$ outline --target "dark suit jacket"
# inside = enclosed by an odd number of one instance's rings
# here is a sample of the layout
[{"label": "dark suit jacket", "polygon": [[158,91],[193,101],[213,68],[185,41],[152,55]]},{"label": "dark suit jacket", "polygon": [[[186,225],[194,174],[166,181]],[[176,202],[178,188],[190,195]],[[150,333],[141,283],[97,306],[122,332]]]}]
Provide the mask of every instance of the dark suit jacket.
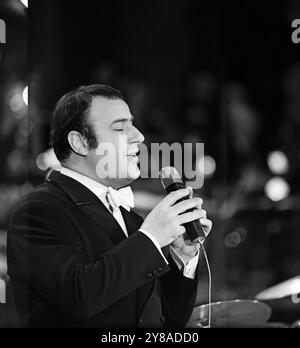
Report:
[{"label": "dark suit jacket", "polygon": [[197,281],[185,278],[169,256],[167,266],[161,255],[150,239],[138,230],[144,220],[139,215],[132,211],[121,210],[128,230],[128,239],[112,215],[97,197],[84,186],[71,178],[54,171],[46,182],[33,190],[17,207],[10,220],[8,236],[8,270],[16,303],[23,327],[104,327],[108,328],[139,327],[184,327],[191,314],[196,295]]}]

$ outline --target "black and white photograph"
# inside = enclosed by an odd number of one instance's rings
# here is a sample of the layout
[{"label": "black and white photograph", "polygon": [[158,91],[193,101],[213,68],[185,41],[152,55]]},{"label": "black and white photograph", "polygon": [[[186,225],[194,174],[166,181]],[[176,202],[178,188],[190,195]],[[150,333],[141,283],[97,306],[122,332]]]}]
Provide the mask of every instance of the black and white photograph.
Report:
[{"label": "black and white photograph", "polygon": [[133,0],[0,0],[0,328],[98,328],[98,343],[199,343],[204,328],[300,328],[300,4],[298,0],[263,2],[259,1]]}]

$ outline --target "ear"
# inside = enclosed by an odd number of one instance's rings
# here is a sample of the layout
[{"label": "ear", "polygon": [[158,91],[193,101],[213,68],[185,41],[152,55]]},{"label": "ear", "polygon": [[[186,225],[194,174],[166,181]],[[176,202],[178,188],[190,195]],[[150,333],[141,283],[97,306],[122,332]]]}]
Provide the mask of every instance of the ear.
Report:
[{"label": "ear", "polygon": [[88,155],[88,148],[89,150],[88,144],[86,138],[82,136],[79,132],[75,131],[70,131],[68,134],[68,141],[70,146],[75,153],[81,156],[85,156],[84,157]]}]

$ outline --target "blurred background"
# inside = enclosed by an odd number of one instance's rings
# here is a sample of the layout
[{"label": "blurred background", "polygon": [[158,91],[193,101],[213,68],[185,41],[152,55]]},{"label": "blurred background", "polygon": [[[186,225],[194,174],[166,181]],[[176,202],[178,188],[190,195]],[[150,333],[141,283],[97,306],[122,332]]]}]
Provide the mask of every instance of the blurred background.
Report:
[{"label": "blurred background", "polygon": [[[291,41],[293,19],[300,18],[300,2],[296,0],[267,2],[247,1],[165,1],[112,0],[108,1],[34,0],[25,0],[0,0],[0,18],[6,20],[7,32],[6,44],[0,44],[0,157],[1,161],[0,182],[0,302],[7,302],[0,306],[0,327],[20,326],[11,292],[6,264],[6,230],[9,217],[20,198],[42,182],[50,169],[60,167],[48,142],[51,116],[55,103],[66,92],[82,84],[101,83],[112,85],[123,92],[136,119],[136,125],[145,135],[147,145],[156,142],[205,143],[205,156],[193,160],[196,169],[204,162],[204,187],[194,193],[204,198],[204,206],[214,223],[214,229],[206,243],[213,276],[213,300],[252,299],[261,291],[287,280],[300,275],[300,134],[300,46]],[[133,184],[137,209],[144,216],[165,195],[158,179],[140,179]],[[289,323],[300,318],[300,308],[289,297],[272,302],[272,320]],[[197,304],[207,303],[207,272],[202,259]]]}]

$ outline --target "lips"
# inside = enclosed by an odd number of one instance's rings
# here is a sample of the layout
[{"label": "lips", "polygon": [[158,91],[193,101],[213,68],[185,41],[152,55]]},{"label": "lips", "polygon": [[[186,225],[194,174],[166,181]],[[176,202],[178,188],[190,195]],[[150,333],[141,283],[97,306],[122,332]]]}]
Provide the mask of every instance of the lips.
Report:
[{"label": "lips", "polygon": [[136,151],[138,152],[134,152],[127,155],[128,156],[137,157],[139,155],[140,151]]},{"label": "lips", "polygon": [[139,161],[139,159],[137,155],[135,155],[131,154],[133,155],[128,155],[126,156],[134,160],[135,161]]}]

